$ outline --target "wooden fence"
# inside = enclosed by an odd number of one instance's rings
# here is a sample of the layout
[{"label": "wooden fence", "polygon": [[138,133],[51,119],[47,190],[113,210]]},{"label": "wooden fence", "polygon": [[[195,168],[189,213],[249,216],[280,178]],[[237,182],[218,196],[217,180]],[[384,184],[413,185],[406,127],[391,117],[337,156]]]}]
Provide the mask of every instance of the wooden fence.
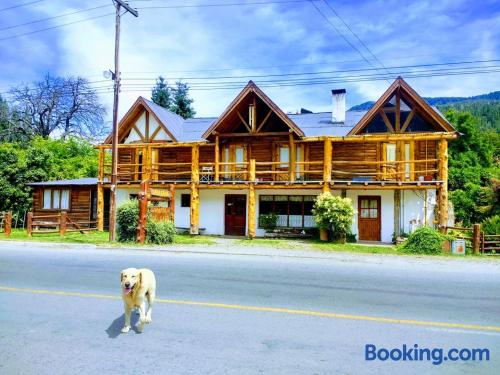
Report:
[{"label": "wooden fence", "polygon": [[459,234],[454,236],[458,237],[457,238],[466,240],[467,246],[471,248],[472,252],[475,254],[500,255],[500,234],[490,235],[483,232],[482,233],[480,224],[475,224],[471,227],[446,227],[446,231],[450,230],[455,230],[459,232]]},{"label": "wooden fence", "polygon": [[62,212],[58,214],[44,215],[40,215],[34,216],[32,212],[28,212],[27,217],[27,232],[30,237],[36,234],[58,233],[62,236],[69,232],[77,232],[84,233],[97,230],[97,221],[87,220],[89,221],[75,221],[68,216],[66,212]]},{"label": "wooden fence", "polygon": [[11,233],[12,223],[12,213],[10,212],[4,212],[0,217],[0,233],[4,233],[5,237],[9,237]]}]

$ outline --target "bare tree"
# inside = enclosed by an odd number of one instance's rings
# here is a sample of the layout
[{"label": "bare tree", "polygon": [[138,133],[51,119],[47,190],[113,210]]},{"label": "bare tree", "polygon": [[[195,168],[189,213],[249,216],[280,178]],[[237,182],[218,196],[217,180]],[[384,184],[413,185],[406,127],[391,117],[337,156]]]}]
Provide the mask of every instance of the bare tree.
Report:
[{"label": "bare tree", "polygon": [[25,85],[13,88],[10,92],[17,108],[27,115],[34,134],[46,137],[54,133],[58,134],[64,138],[70,135],[76,135],[94,138],[99,137],[106,133],[103,124],[103,118],[106,112],[104,106],[100,103],[96,92],[85,78],[79,77],[53,77],[47,74],[42,81],[36,82],[29,86]]}]

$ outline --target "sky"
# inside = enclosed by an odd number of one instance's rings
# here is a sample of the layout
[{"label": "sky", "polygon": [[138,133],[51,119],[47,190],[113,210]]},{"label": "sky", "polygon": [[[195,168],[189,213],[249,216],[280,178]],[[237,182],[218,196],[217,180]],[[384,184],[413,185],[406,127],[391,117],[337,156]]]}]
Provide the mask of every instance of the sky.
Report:
[{"label": "sky", "polygon": [[[156,76],[163,75],[171,83],[180,78],[191,84],[191,92],[198,117],[219,116],[239,92],[239,88],[251,79],[258,84],[272,86],[261,88],[284,112],[295,112],[303,108],[317,112],[331,110],[331,89],[347,88],[347,107],[378,98],[399,72],[423,96],[469,96],[500,90],[500,68],[495,73],[425,77],[410,77],[423,68],[394,68],[414,65],[500,59],[500,0],[387,1],[325,0],[305,1],[291,0],[136,0],[128,2],[140,12],[138,19],[127,13],[122,18],[120,61],[123,83],[120,99],[120,115],[124,114],[139,95],[149,98]],[[1,0],[0,6],[0,91],[4,97],[11,86],[40,80],[45,74],[85,76],[98,90],[111,118],[112,98],[111,82],[103,77],[102,71],[113,69],[114,49],[114,8],[111,0]],[[337,81],[320,84],[282,85],[268,81],[283,79],[282,74],[295,74],[284,78],[293,80],[314,77],[316,72],[329,72],[328,77]],[[200,83],[213,82],[235,82],[230,89],[204,89]],[[379,75],[388,72],[392,77],[387,79],[359,81],[359,75]],[[212,5],[203,7],[171,8],[179,5]],[[475,64],[500,67],[500,61]],[[72,22],[76,23],[43,31],[39,30]],[[72,14],[39,22],[32,22],[68,13]],[[347,76],[351,77],[350,82],[338,82]],[[227,5],[236,3],[250,3],[246,5]],[[342,18],[336,17],[331,8]],[[343,20],[356,35],[352,34]]]}]

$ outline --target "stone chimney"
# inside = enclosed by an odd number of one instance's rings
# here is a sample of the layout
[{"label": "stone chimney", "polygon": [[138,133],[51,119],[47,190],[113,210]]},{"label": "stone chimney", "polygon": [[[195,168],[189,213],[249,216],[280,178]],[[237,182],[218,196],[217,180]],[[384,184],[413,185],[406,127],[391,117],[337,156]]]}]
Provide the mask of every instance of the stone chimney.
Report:
[{"label": "stone chimney", "polygon": [[345,121],[345,105],[346,89],[336,89],[332,91],[332,122],[337,123]]}]

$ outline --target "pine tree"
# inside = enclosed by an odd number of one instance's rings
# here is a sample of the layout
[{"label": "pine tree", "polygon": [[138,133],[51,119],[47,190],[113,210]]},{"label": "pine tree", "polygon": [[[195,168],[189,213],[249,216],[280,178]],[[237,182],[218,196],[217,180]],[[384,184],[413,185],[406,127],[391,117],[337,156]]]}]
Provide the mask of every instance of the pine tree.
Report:
[{"label": "pine tree", "polygon": [[194,117],[196,113],[192,105],[194,100],[189,97],[189,87],[187,84],[177,80],[176,84],[176,88],[172,91],[174,91],[172,104],[170,108],[171,111],[181,116],[185,119]]},{"label": "pine tree", "polygon": [[152,89],[152,94],[151,98],[154,103],[167,109],[171,110],[172,102],[172,96],[171,89],[168,85],[168,82],[160,75],[156,81],[156,86]]}]

